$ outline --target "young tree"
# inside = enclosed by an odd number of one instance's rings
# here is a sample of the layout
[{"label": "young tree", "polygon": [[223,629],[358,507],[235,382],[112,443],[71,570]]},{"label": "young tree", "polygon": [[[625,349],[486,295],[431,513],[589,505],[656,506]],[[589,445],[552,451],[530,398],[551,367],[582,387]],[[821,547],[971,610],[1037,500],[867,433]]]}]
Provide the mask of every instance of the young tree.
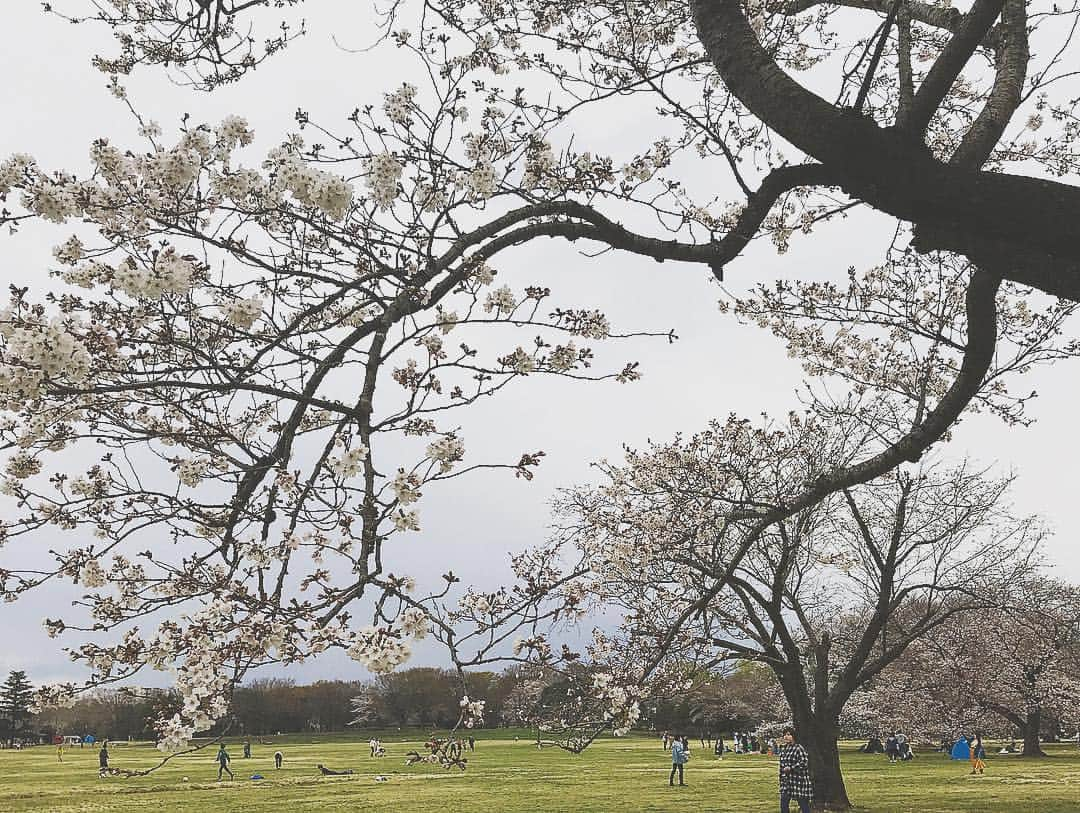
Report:
[{"label": "young tree", "polygon": [[360,686],[359,691],[350,699],[350,709],[353,718],[348,724],[354,726],[370,726],[375,725],[385,718],[380,701],[379,693],[373,685],[365,684]]},{"label": "young tree", "polygon": [[30,717],[34,694],[34,690],[24,671],[18,670],[12,670],[0,688],[0,712],[9,726],[9,745],[13,745],[18,732]]},{"label": "young tree", "polygon": [[[965,465],[951,468],[935,463],[898,471],[835,496],[763,530],[732,520],[738,509],[765,512],[785,493],[789,478],[810,480],[836,460],[839,432],[793,419],[786,431],[720,425],[693,437],[629,454],[625,467],[606,466],[607,483],[571,493],[562,509],[567,531],[582,547],[591,566],[590,590],[599,600],[624,610],[626,646],[650,663],[689,656],[705,664],[732,659],[760,661],[773,671],[788,703],[797,733],[810,755],[815,803],[835,810],[849,807],[837,747],[840,715],[851,695],[903,655],[909,645],[955,616],[994,604],[1007,584],[1026,573],[1041,531],[1032,519],[1011,517],[1004,502],[1010,479],[994,479]],[[742,536],[754,533],[755,545],[744,553]]]}]

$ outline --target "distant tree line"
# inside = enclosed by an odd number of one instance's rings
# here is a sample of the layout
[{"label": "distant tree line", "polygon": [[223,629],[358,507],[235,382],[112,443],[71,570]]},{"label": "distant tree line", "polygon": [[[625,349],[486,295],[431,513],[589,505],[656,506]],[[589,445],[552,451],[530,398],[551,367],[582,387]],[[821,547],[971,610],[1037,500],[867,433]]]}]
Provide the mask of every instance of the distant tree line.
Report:
[{"label": "distant tree line", "polygon": [[[370,681],[321,680],[304,686],[282,678],[258,679],[235,689],[231,718],[213,729],[210,734],[261,736],[303,732],[341,732],[363,728],[423,727],[442,730],[455,724],[459,717],[460,685],[449,670],[419,666],[379,676]],[[29,714],[30,685],[24,673],[10,679],[12,700],[1,708],[0,734],[8,742],[16,729],[24,739],[46,739],[58,734],[83,736],[90,734],[99,739],[154,739],[153,720],[180,702],[178,694],[169,689],[102,689],[80,698],[70,707],[48,709],[37,715]],[[641,725],[658,730],[679,730],[691,734],[749,728],[775,716],[778,700],[769,675],[760,666],[745,664],[728,677],[702,680],[693,689],[674,697],[657,699],[645,709]],[[525,679],[521,671],[513,668],[498,672],[472,672],[469,676],[469,692],[486,701],[484,723],[486,727],[531,726],[556,704],[562,685],[556,675]]]},{"label": "distant tree line", "polygon": [[[407,669],[380,676],[371,681],[324,680],[301,686],[289,679],[269,678],[255,680],[234,690],[231,716],[208,733],[256,736],[304,732],[343,732],[359,727],[421,726],[446,729],[458,720],[460,689],[455,676],[447,670],[426,667]],[[0,735],[6,743],[14,740],[16,733],[24,740],[48,739],[57,734],[83,736],[90,734],[99,739],[152,739],[157,736],[151,721],[180,704],[179,694],[170,689],[102,689],[81,697],[70,707],[50,708],[37,715],[30,714],[31,686],[22,672],[16,681],[21,688],[11,690],[11,703],[0,702]],[[470,690],[487,701],[485,723],[488,727],[525,723],[503,706],[518,682],[512,669],[502,673],[480,672],[470,673]],[[361,700],[362,714],[351,709],[356,698]]]}]

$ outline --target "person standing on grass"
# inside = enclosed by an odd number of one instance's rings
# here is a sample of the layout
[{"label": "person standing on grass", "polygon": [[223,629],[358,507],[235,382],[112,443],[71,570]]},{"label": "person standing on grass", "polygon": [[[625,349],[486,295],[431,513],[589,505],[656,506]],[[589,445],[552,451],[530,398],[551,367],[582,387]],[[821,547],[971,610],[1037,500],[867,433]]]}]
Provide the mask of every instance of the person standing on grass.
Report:
[{"label": "person standing on grass", "polygon": [[684,778],[684,767],[689,758],[689,753],[685,743],[685,738],[681,738],[677,735],[672,739],[671,748],[672,767],[669,779],[669,786],[674,786],[674,779],[677,771],[679,778],[679,786],[685,785]]},{"label": "person standing on grass", "polygon": [[275,752],[274,757],[275,765],[276,769],[282,769],[283,755],[282,751],[279,750]]},{"label": "person standing on grass", "polygon": [[890,763],[895,763],[899,757],[899,741],[895,733],[890,733],[885,743],[885,752]]},{"label": "person standing on grass", "polygon": [[793,729],[785,729],[778,751],[779,759],[779,779],[780,809],[781,813],[789,813],[791,800],[795,800],[799,807],[800,813],[810,813],[811,809],[812,788],[809,767],[808,755],[804,747],[796,742]]},{"label": "person standing on grass", "polygon": [[99,776],[102,777],[106,776],[109,768],[109,754],[107,748],[107,743],[103,742],[102,746],[99,752]]},{"label": "person standing on grass", "polygon": [[251,745],[250,740],[246,740],[243,745],[243,758],[247,759],[251,758]]},{"label": "person standing on grass", "polygon": [[972,768],[971,773],[973,775],[977,774],[982,775],[985,769],[985,758],[986,754],[981,735],[981,733],[976,733],[974,738],[971,744],[970,753],[971,764]]},{"label": "person standing on grass", "polygon": [[228,766],[231,758],[227,752],[224,743],[220,743],[216,758],[219,767],[218,776],[218,781],[221,781],[223,772],[229,775],[230,781],[235,777]]}]

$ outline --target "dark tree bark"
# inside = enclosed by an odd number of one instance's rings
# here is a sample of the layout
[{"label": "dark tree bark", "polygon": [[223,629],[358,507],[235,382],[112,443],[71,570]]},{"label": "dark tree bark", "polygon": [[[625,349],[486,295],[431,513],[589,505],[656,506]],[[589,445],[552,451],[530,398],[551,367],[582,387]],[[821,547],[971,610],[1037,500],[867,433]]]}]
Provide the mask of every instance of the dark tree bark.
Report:
[{"label": "dark tree bark", "polygon": [[[1008,120],[1015,82],[1011,73],[1001,76],[1002,99],[993,98],[959,154],[947,163],[930,154],[917,127],[882,127],[869,118],[836,107],[791,79],[763,48],[747,23],[738,0],[696,0],[693,6],[699,37],[727,87],[748,109],[781,136],[837,174],[835,183],[854,198],[915,225],[916,247],[925,251],[940,249],[961,253],[978,264],[990,259],[1006,278],[1073,300],[1080,300],[1080,245],[1075,236],[1074,220],[1080,209],[1080,188],[1059,182],[978,169],[1000,129]],[[960,61],[998,15],[1002,4],[995,0],[983,0],[958,22],[951,51],[958,59],[942,61],[939,72],[945,82]],[[1006,30],[1016,29],[1017,50],[1027,51],[1021,10],[1005,18]],[[932,109],[939,100],[932,87],[915,100],[916,107]],[[1016,74],[1024,66],[1010,64],[1004,67]],[[921,125],[929,111],[923,110],[915,125]]]},{"label": "dark tree bark", "polygon": [[836,717],[829,708],[814,710],[804,696],[787,697],[792,710],[796,739],[807,749],[813,790],[813,810],[818,811],[837,811],[850,809],[851,805],[842,773],[837,742],[838,736]]},{"label": "dark tree bark", "polygon": [[1043,735],[1043,741],[1050,743],[1057,743],[1061,741],[1062,724],[1062,718],[1055,713],[1046,717],[1045,732]]},{"label": "dark tree bark", "polygon": [[1023,742],[1020,756],[1032,758],[1046,757],[1045,753],[1041,747],[1041,740],[1042,712],[1040,708],[1029,709],[1023,714],[997,704],[989,703],[987,708],[1014,725],[1021,734]]},{"label": "dark tree bark", "polygon": [[1042,721],[1041,709],[1028,710],[1023,727],[1023,746],[1021,755],[1025,757],[1046,757],[1045,753],[1041,747],[1040,732]]}]

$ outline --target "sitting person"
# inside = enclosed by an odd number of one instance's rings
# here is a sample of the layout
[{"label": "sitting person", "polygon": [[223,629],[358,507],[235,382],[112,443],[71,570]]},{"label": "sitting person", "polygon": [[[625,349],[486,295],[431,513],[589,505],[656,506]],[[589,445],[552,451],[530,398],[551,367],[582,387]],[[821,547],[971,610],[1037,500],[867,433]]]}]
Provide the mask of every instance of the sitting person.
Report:
[{"label": "sitting person", "polygon": [[870,754],[879,754],[884,752],[884,747],[880,738],[876,735],[870,737],[865,745],[860,749],[863,753]]},{"label": "sitting person", "polygon": [[905,741],[899,744],[899,757],[901,761],[909,761],[914,758],[914,754],[908,742]]},{"label": "sitting person", "polygon": [[337,775],[351,775],[354,773],[352,769],[348,769],[340,771],[329,769],[322,764],[318,764],[317,767],[323,776]]}]

